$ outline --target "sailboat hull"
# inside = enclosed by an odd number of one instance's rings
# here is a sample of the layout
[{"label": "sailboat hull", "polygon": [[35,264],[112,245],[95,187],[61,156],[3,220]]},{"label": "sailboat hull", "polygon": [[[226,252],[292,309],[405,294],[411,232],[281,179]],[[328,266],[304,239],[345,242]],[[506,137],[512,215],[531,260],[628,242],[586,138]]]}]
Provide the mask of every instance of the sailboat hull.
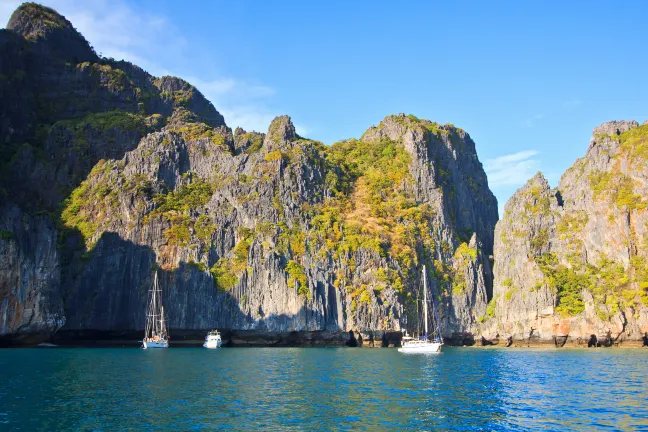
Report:
[{"label": "sailboat hull", "polygon": [[410,342],[399,348],[398,349],[399,352],[408,353],[439,353],[441,350],[441,343],[435,342]]},{"label": "sailboat hull", "polygon": [[144,349],[151,348],[168,348],[168,341],[164,340],[162,341],[143,341],[143,347]]}]

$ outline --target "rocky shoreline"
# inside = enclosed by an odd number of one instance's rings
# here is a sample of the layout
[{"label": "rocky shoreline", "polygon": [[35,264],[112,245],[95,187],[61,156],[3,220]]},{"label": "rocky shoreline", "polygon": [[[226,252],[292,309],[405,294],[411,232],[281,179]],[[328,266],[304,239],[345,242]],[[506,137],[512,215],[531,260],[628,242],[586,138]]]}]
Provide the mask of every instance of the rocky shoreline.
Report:
[{"label": "rocky shoreline", "polygon": [[[386,332],[296,331],[288,332],[220,329],[224,347],[342,347],[377,348],[400,347],[403,334],[397,331]],[[637,348],[648,347],[648,334],[639,340],[616,339],[606,336],[592,336],[588,339],[566,335],[555,336],[551,339],[543,339],[536,337],[517,339],[510,337],[497,337],[492,339],[480,338],[475,339],[471,334],[444,339],[445,345],[455,347],[494,348]],[[18,337],[8,338],[0,338],[0,348],[19,347],[35,347],[44,343],[64,347],[136,347],[141,345],[141,330],[108,331],[92,330],[58,331],[55,335],[37,334],[23,334]],[[171,345],[175,347],[202,347],[204,336],[210,329],[198,330],[185,330],[171,329]]]}]

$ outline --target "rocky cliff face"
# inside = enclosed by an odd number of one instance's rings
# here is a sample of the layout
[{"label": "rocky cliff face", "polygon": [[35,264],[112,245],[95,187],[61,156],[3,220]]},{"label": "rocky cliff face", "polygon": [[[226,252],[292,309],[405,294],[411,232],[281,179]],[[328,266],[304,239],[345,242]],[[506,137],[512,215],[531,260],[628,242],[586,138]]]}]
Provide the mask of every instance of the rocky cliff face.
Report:
[{"label": "rocky cliff face", "polygon": [[648,184],[648,125],[639,126],[636,121],[607,122],[595,129],[586,155],[564,173],[557,188],[551,190],[546,179],[539,173],[515,194],[506,205],[503,219],[497,224],[495,235],[494,295],[482,332],[488,337],[509,335],[516,339],[530,339],[552,340],[554,336],[568,336],[575,341],[586,341],[593,335],[607,343],[626,340],[639,340],[648,329],[648,217],[647,208]]},{"label": "rocky cliff face", "polygon": [[436,297],[445,337],[462,338],[476,330],[492,295],[491,260],[497,206],[469,135],[461,129],[403,115],[387,117],[357,140],[353,139],[327,146],[297,135],[289,117],[276,117],[265,134],[236,129],[233,133],[217,110],[191,85],[175,77],[156,78],[128,63],[99,58],[67,20],[49,8],[27,3],[15,11],[6,30],[0,32],[0,149],[2,156],[0,211],[0,304],[0,335],[13,338],[58,330],[135,330],[143,328],[145,304],[154,271],[158,272],[171,329],[189,330],[215,327],[272,332],[357,330],[368,333],[415,328],[422,265],[427,265],[432,294]]}]

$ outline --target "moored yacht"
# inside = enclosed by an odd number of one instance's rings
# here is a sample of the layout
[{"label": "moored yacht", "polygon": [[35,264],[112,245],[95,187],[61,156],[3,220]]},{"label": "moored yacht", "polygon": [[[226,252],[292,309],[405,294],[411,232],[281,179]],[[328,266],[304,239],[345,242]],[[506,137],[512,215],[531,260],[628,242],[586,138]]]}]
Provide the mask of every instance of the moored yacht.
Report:
[{"label": "moored yacht", "polygon": [[154,276],[154,283],[150,293],[150,302],[147,311],[147,318],[145,334],[143,341],[143,349],[152,348],[168,348],[168,336],[161,297],[161,291],[158,284],[157,270]]},{"label": "moored yacht", "polygon": [[397,350],[400,352],[409,353],[435,353],[440,352],[443,342],[439,325],[439,321],[436,316],[434,304],[432,300],[433,316],[436,322],[431,341],[428,332],[428,305],[427,294],[426,271],[426,267],[423,265],[423,303],[425,334],[416,338],[409,336],[406,331],[402,339],[401,347]]},{"label": "moored yacht", "polygon": [[203,347],[211,349],[220,348],[222,344],[222,341],[220,333],[216,330],[213,330],[208,333],[206,337],[204,342]]}]

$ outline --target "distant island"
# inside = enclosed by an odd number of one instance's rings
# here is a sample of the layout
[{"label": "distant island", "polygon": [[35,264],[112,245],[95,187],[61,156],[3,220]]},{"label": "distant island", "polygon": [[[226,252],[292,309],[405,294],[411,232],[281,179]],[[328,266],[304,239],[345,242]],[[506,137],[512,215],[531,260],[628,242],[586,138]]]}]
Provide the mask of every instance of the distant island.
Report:
[{"label": "distant island", "polygon": [[402,114],[388,116],[359,137],[327,145],[298,135],[288,115],[275,118],[264,133],[229,128],[220,112],[193,86],[177,77],[155,77],[129,62],[99,57],[73,25],[53,9],[27,2],[14,12],[0,39],[0,345],[34,344],[58,338],[128,338],[144,329],[147,294],[157,270],[171,334],[182,340],[210,328],[224,329],[224,342],[234,344],[394,346],[404,330],[417,330],[422,265],[428,268],[428,281],[446,343],[461,345],[642,345],[648,337],[648,123],[612,121],[595,128],[586,154],[567,170],[553,190],[540,172],[511,197],[500,220],[496,201],[470,135],[463,129]]}]

